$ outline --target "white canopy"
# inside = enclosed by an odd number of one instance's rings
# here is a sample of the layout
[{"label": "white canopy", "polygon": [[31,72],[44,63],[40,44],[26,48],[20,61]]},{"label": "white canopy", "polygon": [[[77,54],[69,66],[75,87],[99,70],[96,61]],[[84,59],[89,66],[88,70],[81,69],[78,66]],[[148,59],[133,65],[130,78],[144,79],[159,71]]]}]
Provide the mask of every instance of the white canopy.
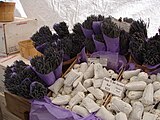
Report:
[{"label": "white canopy", "polygon": [[98,15],[99,14],[104,15],[106,16],[111,15],[116,18],[123,17],[131,17],[135,19],[139,19],[141,18],[146,21],[147,23],[149,18],[150,20],[150,25],[148,30],[149,34],[149,36],[154,36],[157,31],[159,27],[160,23],[160,18],[159,20],[160,14],[160,0],[7,0],[10,1],[15,1],[16,3],[16,16],[19,16],[33,18],[37,18],[39,22],[39,26],[46,25],[50,26],[52,29],[52,25],[57,22],[64,21],[71,27],[76,23],[78,22],[82,22],[88,16],[92,14]]}]

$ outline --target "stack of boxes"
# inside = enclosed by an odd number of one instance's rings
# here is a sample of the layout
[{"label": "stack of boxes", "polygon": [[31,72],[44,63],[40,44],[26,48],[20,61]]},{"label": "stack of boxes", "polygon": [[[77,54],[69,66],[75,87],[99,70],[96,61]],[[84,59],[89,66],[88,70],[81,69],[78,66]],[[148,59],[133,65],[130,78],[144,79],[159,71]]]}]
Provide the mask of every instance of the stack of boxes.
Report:
[{"label": "stack of boxes", "polygon": [[25,40],[29,40],[33,33],[35,33],[37,29],[37,21],[36,19],[22,18],[15,17],[15,20],[12,22],[0,22],[0,56],[4,56],[15,53],[19,51],[18,42]]},{"label": "stack of boxes", "polygon": [[21,54],[14,54],[19,52],[19,48],[18,44],[20,41],[29,40],[33,33],[35,33],[37,29],[37,20],[35,19],[23,18],[15,17],[14,21],[10,22],[0,22],[0,110],[0,120],[21,120],[6,109],[6,103],[4,93],[4,84],[3,82],[4,78],[3,76],[5,67],[8,65],[13,64],[14,61],[17,60],[22,60],[27,61],[26,63],[30,62],[26,60],[19,55]]}]

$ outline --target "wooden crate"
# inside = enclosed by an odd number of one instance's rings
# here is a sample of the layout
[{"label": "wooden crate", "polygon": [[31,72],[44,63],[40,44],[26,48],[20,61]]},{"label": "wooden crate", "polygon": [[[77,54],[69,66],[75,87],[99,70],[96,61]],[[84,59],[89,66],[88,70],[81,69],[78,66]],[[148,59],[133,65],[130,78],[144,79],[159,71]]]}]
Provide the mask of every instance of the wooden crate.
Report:
[{"label": "wooden crate", "polygon": [[[5,96],[7,105],[7,109],[12,113],[23,120],[29,120],[29,114],[31,106],[31,103],[29,102],[30,101],[22,97],[20,97],[16,95],[9,93],[11,92],[5,91]],[[66,70],[67,68],[67,70],[62,73],[64,73],[63,75],[67,74],[69,71],[73,66],[77,60],[76,57],[72,59],[63,63],[63,68],[65,65],[65,67],[67,66]],[[48,95],[50,96],[50,92]],[[71,67],[68,67],[69,66]]]},{"label": "wooden crate", "polygon": [[4,94],[1,92],[0,93],[0,103],[1,113],[0,120],[22,120],[20,119],[8,111],[6,107],[6,103]]},{"label": "wooden crate", "polygon": [[24,40],[26,41],[21,41],[18,43],[21,56],[27,59],[33,58],[34,56],[39,55],[37,56],[43,55],[41,53],[36,50],[34,46],[32,41],[30,40]]},{"label": "wooden crate", "polygon": [[5,97],[7,105],[6,108],[7,106],[7,108],[10,112],[18,117],[23,120],[29,120],[29,114],[31,106],[31,102],[30,104],[29,100],[26,99],[10,93],[10,92],[5,91],[4,94],[5,92]]}]

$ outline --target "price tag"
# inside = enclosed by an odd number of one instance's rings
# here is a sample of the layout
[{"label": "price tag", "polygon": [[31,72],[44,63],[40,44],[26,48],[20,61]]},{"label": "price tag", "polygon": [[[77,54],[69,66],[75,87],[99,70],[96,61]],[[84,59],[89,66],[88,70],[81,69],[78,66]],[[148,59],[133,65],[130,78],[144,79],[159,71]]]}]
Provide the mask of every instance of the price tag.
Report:
[{"label": "price tag", "polygon": [[104,78],[103,83],[102,81],[101,89],[110,93],[117,96],[122,97],[123,93],[125,88],[124,89],[124,84],[121,83],[117,81],[113,81],[112,79],[108,78]]},{"label": "price tag", "polygon": [[98,57],[100,58],[88,58],[88,62],[89,64],[94,63],[99,63],[103,66],[107,66],[107,58],[103,57]]}]

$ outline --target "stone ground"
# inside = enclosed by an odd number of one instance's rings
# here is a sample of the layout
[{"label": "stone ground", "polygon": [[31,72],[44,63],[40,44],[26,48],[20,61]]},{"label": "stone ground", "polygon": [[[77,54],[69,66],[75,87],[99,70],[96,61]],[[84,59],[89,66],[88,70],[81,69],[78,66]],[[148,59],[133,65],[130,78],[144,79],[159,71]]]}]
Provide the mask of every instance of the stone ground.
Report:
[{"label": "stone ground", "polygon": [[[2,69],[0,69],[0,92],[3,92],[4,86],[3,88],[4,85],[2,81],[4,79],[3,74],[4,74],[4,70]],[[0,110],[0,120],[4,119],[2,117],[1,108]],[[1,100],[1,99],[0,98],[0,100]]]}]

